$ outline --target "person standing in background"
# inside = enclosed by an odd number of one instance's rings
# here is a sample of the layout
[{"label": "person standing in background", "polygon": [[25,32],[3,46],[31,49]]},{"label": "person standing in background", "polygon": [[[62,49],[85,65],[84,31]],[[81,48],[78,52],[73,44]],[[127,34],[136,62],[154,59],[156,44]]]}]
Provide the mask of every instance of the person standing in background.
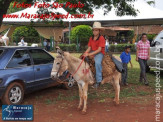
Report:
[{"label": "person standing in background", "polygon": [[147,34],[143,33],[141,37],[141,40],[139,41],[137,45],[136,60],[137,61],[139,62],[140,68],[141,69],[139,82],[143,82],[143,79],[145,84],[145,85],[149,85],[148,81],[147,80],[146,73],[146,69],[147,61],[150,57],[150,43],[147,39]]},{"label": "person standing in background", "polygon": [[48,40],[44,39],[43,46],[46,51],[47,49],[47,41]]},{"label": "person standing in background", "polygon": [[128,63],[130,63],[132,69],[133,66],[131,60],[130,50],[131,46],[125,46],[125,51],[121,53],[120,57],[122,61],[123,65],[124,71],[122,74],[122,82],[124,86],[128,86],[127,80],[128,74]]},{"label": "person standing in background", "polygon": [[109,51],[109,41],[107,37],[105,35],[105,42],[106,40],[105,45],[105,52],[108,53]]},{"label": "person standing in background", "polygon": [[21,46],[25,46],[24,39],[24,37],[21,37]]},{"label": "person standing in background", "polygon": [[50,44],[51,46],[49,39],[47,42],[47,51],[50,51]]}]

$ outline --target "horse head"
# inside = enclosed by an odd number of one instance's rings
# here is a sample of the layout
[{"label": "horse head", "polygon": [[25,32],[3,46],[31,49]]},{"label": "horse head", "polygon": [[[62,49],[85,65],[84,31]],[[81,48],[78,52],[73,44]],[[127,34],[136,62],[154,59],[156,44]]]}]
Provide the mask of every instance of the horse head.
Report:
[{"label": "horse head", "polygon": [[56,48],[57,52],[57,55],[54,61],[53,66],[51,73],[51,75],[52,79],[56,78],[62,75],[64,71],[66,71],[68,68],[68,64],[64,57],[64,54],[67,54],[65,53],[58,47]]}]

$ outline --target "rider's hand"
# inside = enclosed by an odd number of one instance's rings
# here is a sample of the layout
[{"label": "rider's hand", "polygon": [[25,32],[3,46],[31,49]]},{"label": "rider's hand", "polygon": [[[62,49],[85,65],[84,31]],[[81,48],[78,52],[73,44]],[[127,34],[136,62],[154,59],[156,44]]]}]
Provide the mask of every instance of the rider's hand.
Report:
[{"label": "rider's hand", "polygon": [[83,57],[84,56],[86,57],[89,56],[89,53],[84,53]]}]

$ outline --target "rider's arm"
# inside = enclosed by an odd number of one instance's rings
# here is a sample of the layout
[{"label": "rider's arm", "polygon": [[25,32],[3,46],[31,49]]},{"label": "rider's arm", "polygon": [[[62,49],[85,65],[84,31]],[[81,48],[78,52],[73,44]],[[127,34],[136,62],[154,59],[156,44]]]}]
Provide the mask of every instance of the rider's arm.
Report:
[{"label": "rider's arm", "polygon": [[102,47],[100,47],[95,51],[93,52],[88,54],[88,56],[92,56],[98,54],[100,51],[101,53]]},{"label": "rider's arm", "polygon": [[87,47],[89,48],[85,51],[85,53],[89,53],[91,51],[91,47]]}]

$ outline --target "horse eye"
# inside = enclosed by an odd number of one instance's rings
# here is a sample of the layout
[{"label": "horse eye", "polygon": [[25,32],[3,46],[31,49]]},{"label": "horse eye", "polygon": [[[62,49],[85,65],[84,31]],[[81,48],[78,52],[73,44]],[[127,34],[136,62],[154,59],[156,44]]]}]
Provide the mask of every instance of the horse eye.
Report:
[{"label": "horse eye", "polygon": [[58,66],[60,63],[57,63]]}]

